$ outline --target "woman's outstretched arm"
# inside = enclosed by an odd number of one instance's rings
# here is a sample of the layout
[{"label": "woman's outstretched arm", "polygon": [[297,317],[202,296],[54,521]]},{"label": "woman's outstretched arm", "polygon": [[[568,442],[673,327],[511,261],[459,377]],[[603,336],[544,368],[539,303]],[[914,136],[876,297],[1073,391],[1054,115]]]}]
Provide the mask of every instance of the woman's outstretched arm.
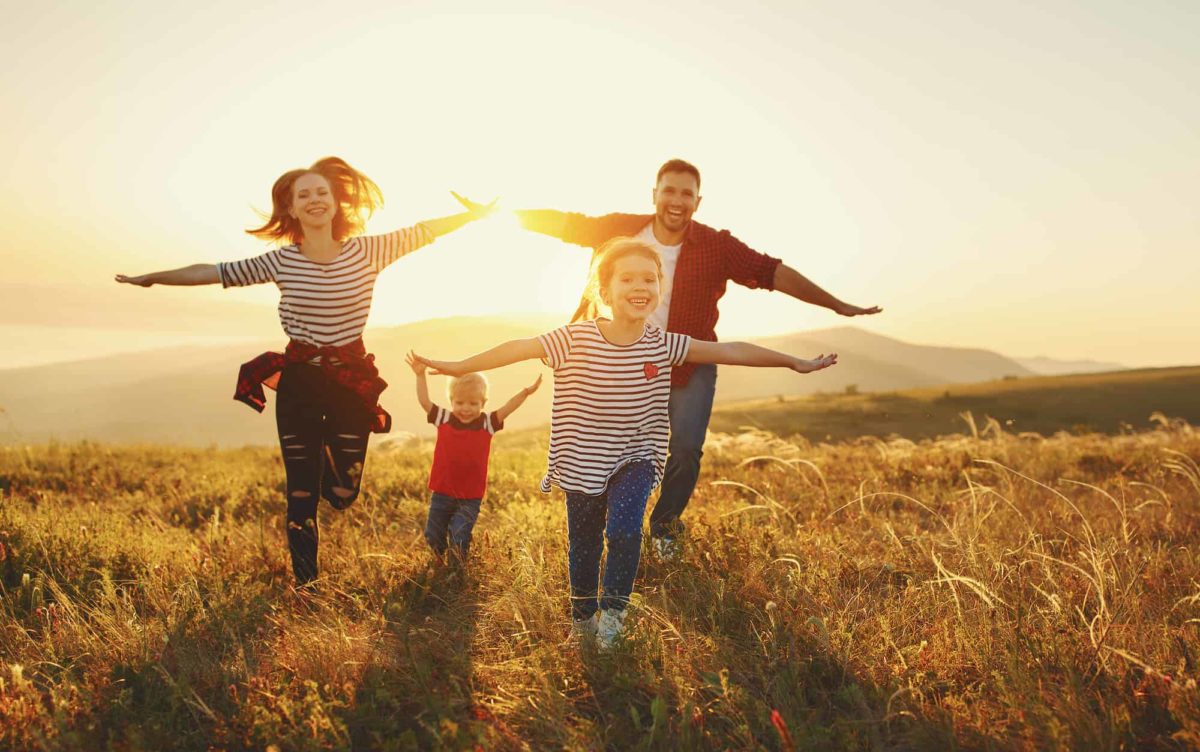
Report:
[{"label": "woman's outstretched arm", "polygon": [[456,214],[429,220],[424,220],[420,223],[424,225],[436,236],[440,237],[455,231],[469,223],[487,217],[495,211],[495,200],[485,205],[472,202],[472,206],[467,211]]},{"label": "woman's outstretched arm", "polygon": [[138,276],[129,276],[122,274],[115,275],[114,279],[119,283],[124,283],[147,287],[157,284],[181,286],[216,284],[220,282],[217,266],[212,264],[194,264],[194,265],[166,271],[155,272]]}]

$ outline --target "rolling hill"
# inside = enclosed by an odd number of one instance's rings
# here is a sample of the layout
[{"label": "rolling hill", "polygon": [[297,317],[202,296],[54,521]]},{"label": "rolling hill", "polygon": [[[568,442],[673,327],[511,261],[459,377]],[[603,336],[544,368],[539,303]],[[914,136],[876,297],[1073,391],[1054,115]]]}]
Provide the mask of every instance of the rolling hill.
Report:
[{"label": "rolling hill", "polygon": [[[233,446],[276,443],[270,405],[262,417],[231,399],[238,365],[266,349],[277,349],[282,343],[277,338],[260,343],[161,349],[142,353],[0,371],[0,443],[35,443],[53,439]],[[806,356],[837,350],[841,361],[835,369],[804,376],[776,369],[722,368],[718,385],[718,402],[848,391],[875,392],[1032,375],[1030,371],[1013,360],[987,350],[915,345],[850,327],[841,327],[760,339],[761,344]],[[468,355],[510,338],[533,336],[562,323],[555,316],[525,316],[508,318],[452,318],[425,321],[397,327],[367,330],[368,348],[378,355],[383,377],[391,384],[382,401],[395,418],[395,432],[431,433],[413,397],[411,373],[402,360],[408,349],[448,359]],[[499,404],[517,389],[533,381],[544,368],[534,361],[491,373],[493,403]],[[551,390],[546,386],[509,420],[514,429],[547,423]],[[443,395],[442,379],[434,377],[430,387],[435,400]]]}]

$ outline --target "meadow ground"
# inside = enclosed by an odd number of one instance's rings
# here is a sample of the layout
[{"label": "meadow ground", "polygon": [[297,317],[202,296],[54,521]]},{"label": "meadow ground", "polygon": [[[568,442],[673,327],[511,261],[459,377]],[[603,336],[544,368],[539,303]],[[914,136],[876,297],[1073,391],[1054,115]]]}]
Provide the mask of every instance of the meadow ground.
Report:
[{"label": "meadow ground", "polygon": [[976,434],[923,441],[864,439],[824,445],[758,432],[712,435],[684,554],[677,564],[643,559],[629,641],[608,655],[580,648],[568,638],[565,521],[561,496],[535,492],[544,459],[540,433],[497,438],[489,493],[466,572],[433,567],[421,537],[431,446],[421,441],[380,447],[369,456],[364,496],[345,513],[322,506],[321,591],[308,599],[293,595],[283,533],[283,474],[276,449],[200,450],[77,444],[0,448],[0,749],[889,749],[1190,748],[1200,744],[1200,430],[1165,420],[1157,430],[1123,435],[1013,435],[992,421]]}]

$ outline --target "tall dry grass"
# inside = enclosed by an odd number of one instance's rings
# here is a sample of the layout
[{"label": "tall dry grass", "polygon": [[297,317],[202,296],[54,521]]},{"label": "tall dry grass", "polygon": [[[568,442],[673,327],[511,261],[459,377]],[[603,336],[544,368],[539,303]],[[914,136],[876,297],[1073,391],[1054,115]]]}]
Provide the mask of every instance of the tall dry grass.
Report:
[{"label": "tall dry grass", "polygon": [[208,451],[78,444],[0,449],[0,658],[0,747],[19,749],[590,749],[1183,748],[1200,746],[1200,432],[1164,419],[1156,431],[1115,437],[1011,435],[993,422],[938,441],[865,440],[816,445],[757,432],[712,436],[681,562],[643,561],[627,643],[609,655],[580,649],[568,639],[565,520],[561,498],[534,491],[544,461],[537,437],[510,437],[495,448],[490,489],[467,571],[432,567],[422,539],[430,445],[395,444],[372,451],[364,496],[345,514],[321,509],[321,592],[303,600],[292,595],[283,532],[283,470],[273,450]]}]

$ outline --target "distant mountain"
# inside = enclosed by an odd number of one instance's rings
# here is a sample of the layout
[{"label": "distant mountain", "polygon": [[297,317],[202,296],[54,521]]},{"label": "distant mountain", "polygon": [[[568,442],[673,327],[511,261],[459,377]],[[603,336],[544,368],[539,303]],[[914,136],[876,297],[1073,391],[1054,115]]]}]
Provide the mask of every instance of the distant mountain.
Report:
[{"label": "distant mountain", "polygon": [[[268,411],[262,416],[231,399],[239,365],[266,349],[279,349],[281,337],[260,343],[161,349],[142,353],[0,371],[0,443],[42,442],[53,438],[202,445],[275,444],[272,394],[268,393]],[[807,357],[836,350],[841,358],[837,367],[816,374],[800,375],[778,369],[722,368],[718,382],[718,402],[821,392],[883,391],[1031,375],[1029,368],[987,350],[914,345],[848,326],[754,340],[761,344]],[[508,339],[532,336],[562,324],[560,316],[530,316],[438,319],[366,332],[367,349],[377,354],[381,374],[391,385],[381,400],[394,417],[394,432],[432,433],[415,401],[412,375],[402,356],[409,349],[440,358],[460,358]],[[491,405],[497,406],[546,370],[533,360],[491,373]],[[548,423],[551,387],[548,382],[508,422],[512,428]],[[431,377],[431,397],[444,400],[444,378]]]},{"label": "distant mountain", "polygon": [[1127,366],[1115,363],[1108,363],[1089,360],[1060,360],[1042,356],[1026,358],[1014,358],[1014,360],[1034,373],[1047,376],[1096,373],[1128,370]]}]

